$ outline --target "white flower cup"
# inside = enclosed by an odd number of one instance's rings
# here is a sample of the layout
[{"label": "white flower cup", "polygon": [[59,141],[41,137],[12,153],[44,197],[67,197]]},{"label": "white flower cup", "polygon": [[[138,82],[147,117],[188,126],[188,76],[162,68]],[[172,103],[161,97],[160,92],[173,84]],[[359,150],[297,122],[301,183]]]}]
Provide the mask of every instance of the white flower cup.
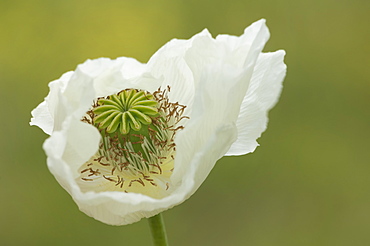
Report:
[{"label": "white flower cup", "polygon": [[[246,29],[240,37],[219,34],[214,40],[207,29],[187,40],[173,39],[162,47],[152,56],[147,64],[143,64],[132,58],[121,57],[114,60],[103,58],[88,60],[77,67],[75,71],[68,72],[49,84],[50,92],[42,103],[32,111],[31,125],[36,125],[49,135],[43,146],[47,156],[47,163],[50,170],[60,184],[72,197],[82,212],[98,220],[111,225],[121,225],[133,223],[144,217],[150,217],[181,203],[192,195],[203,182],[219,158],[226,155],[241,155],[253,152],[258,145],[257,140],[266,128],[268,119],[267,114],[278,100],[286,70],[283,60],[285,52],[281,50],[270,53],[262,53],[263,48],[269,37],[269,33],[264,20],[259,20]],[[168,88],[171,90],[166,95],[170,102],[186,106],[182,114],[187,117],[176,124],[174,128],[181,126],[173,140],[176,147],[176,152],[167,176],[157,175],[152,179],[161,184],[155,187],[134,183],[138,188],[132,192],[102,178],[84,182],[81,178],[81,170],[98,151],[102,137],[96,127],[81,120],[97,98],[110,96],[126,89],[142,90],[151,93]]]}]

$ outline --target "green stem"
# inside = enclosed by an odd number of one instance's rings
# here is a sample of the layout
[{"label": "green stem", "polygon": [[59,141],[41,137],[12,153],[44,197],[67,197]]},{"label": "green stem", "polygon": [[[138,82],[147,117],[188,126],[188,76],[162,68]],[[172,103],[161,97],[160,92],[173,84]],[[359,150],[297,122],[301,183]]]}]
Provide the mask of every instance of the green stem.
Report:
[{"label": "green stem", "polygon": [[168,246],[167,238],[166,234],[165,227],[162,215],[161,213],[149,218],[148,219],[149,225],[150,227],[153,240],[154,246]]}]

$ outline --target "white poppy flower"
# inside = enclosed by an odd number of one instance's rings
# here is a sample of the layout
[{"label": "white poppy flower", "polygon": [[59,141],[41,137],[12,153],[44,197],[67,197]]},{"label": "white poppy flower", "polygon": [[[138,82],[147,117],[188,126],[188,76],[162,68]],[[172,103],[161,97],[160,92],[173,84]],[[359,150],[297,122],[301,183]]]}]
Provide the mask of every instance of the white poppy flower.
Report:
[{"label": "white poppy flower", "polygon": [[47,164],[56,179],[72,197],[82,212],[107,224],[122,225],[135,222],[144,217],[150,217],[181,203],[192,195],[206,178],[218,159],[225,155],[241,155],[254,151],[258,144],[256,140],[266,128],[268,111],[278,100],[286,70],[283,58],[286,52],[260,53],[269,37],[269,33],[263,19],[249,26],[241,36],[220,35],[213,39],[207,29],[187,40],[172,40],[157,51],[146,65],[127,57],[114,59],[102,58],[87,61],[49,84],[50,92],[45,99],[32,113],[31,125],[37,125],[50,136],[43,145],[47,155]]}]

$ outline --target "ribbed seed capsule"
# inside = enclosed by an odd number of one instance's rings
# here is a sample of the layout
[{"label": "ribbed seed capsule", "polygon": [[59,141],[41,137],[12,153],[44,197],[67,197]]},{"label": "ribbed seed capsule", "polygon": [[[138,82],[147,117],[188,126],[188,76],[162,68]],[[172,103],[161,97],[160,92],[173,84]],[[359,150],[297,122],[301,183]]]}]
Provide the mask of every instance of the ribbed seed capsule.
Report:
[{"label": "ribbed seed capsule", "polygon": [[142,127],[142,125],[148,125],[152,123],[151,117],[155,117],[158,116],[158,102],[154,100],[152,95],[142,91],[131,89],[129,90],[124,90],[117,94],[112,95],[107,98],[102,98],[97,101],[98,106],[93,109],[93,113],[97,116],[94,117],[94,124],[100,129],[104,129],[108,133],[113,133],[118,130],[121,134],[125,135],[129,133],[131,129],[138,132]]}]

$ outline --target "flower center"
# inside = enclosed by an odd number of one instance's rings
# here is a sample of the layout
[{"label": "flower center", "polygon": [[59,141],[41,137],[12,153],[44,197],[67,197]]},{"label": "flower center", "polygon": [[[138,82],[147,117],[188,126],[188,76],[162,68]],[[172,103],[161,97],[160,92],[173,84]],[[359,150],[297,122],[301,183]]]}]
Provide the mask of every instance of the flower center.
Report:
[{"label": "flower center", "polygon": [[123,90],[116,94],[97,99],[92,108],[82,120],[95,126],[101,134],[101,141],[97,153],[80,168],[80,176],[77,181],[83,191],[119,191],[141,193],[157,198],[164,197],[171,185],[170,178],[174,167],[175,147],[174,137],[177,131],[184,127],[178,123],[187,117],[182,115],[186,106],[170,102],[167,96],[170,87],[163,91],[159,89],[152,94],[143,90],[131,89]]}]

